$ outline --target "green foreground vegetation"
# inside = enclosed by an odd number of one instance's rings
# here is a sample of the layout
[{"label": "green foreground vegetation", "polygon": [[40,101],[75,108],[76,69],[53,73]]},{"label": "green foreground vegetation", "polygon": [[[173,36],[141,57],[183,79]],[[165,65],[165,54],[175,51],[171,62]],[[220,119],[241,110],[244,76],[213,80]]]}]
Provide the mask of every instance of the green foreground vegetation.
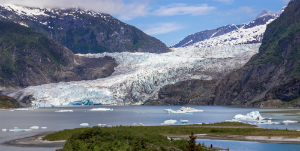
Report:
[{"label": "green foreground vegetation", "polygon": [[[300,133],[298,131],[275,129],[248,128],[249,124],[226,122],[221,123],[210,124],[210,126],[216,125],[229,126],[228,128],[212,127],[191,125],[163,126],[126,126],[104,127],[93,127],[70,129],[65,130],[53,133],[46,136],[42,139],[51,141],[62,140],[67,140],[63,150],[73,151],[78,150],[89,150],[93,151],[104,150],[172,150],[176,149],[183,150],[188,150],[191,139],[190,136],[190,141],[183,139],[170,141],[165,135],[173,135],[175,136],[195,134],[206,134],[209,136],[224,136],[231,135],[254,136],[273,136],[296,137],[300,137]],[[206,150],[204,145],[197,144],[198,150]],[[232,128],[232,125],[248,126],[244,128]]]}]

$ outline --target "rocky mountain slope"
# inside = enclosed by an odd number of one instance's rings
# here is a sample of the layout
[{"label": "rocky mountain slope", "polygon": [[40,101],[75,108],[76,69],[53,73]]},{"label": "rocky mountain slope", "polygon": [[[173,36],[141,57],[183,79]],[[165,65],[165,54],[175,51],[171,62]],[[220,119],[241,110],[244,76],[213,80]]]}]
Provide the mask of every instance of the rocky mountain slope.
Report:
[{"label": "rocky mountain slope", "polygon": [[0,109],[6,109],[15,108],[19,108],[23,107],[18,103],[18,101],[13,98],[3,95],[0,94]]},{"label": "rocky mountain slope", "polygon": [[157,39],[146,34],[133,26],[124,23],[108,14],[75,8],[67,9],[32,8],[14,5],[10,4],[0,5],[0,19],[5,20],[13,21],[30,28],[38,32],[45,34],[64,45],[75,53],[79,53],[83,54],[88,53],[115,52],[141,52],[162,53],[171,51],[167,46]]},{"label": "rocky mountain slope", "polygon": [[71,51],[59,43],[44,35],[36,32],[31,29],[9,21],[0,21],[0,81],[1,89],[17,88],[64,81],[73,81],[94,79],[106,77],[111,75],[117,65],[114,59],[110,57],[95,59],[91,59],[74,55]]},{"label": "rocky mountain slope", "polygon": [[300,57],[300,9],[300,0],[292,0],[280,17],[268,25],[258,54],[254,55],[246,65],[239,69],[231,73],[213,85],[208,91],[204,92],[198,91],[198,96],[187,98],[185,104],[200,105],[229,105],[238,106],[271,107],[300,107],[300,62],[298,58]]},{"label": "rocky mountain slope", "polygon": [[273,21],[275,19],[280,16],[280,14],[284,11],[285,7],[284,6],[281,10],[274,14],[265,10],[264,10],[252,21],[248,23],[239,25],[234,25],[234,24],[221,27],[217,28],[218,29],[207,30],[195,33],[188,36],[178,43],[170,47],[172,48],[185,47],[207,47],[227,45],[247,44],[256,43],[261,43],[266,27],[266,25]]},{"label": "rocky mountain slope", "polygon": [[258,52],[259,44],[250,44],[246,45],[221,47],[217,47],[190,49],[186,49],[180,48],[176,49],[172,52],[160,54],[148,53],[131,53],[127,52],[119,53],[107,53],[78,55],[96,59],[105,56],[113,57],[119,65],[115,68],[115,72],[110,77],[95,80],[72,82],[64,82],[30,87],[8,94],[22,102],[28,99],[35,105],[46,104],[56,106],[75,104],[80,104],[99,103],[109,105],[115,104],[118,105],[128,105],[132,104],[139,105],[143,104],[150,100],[158,98],[158,93],[160,89],[166,85],[176,83],[182,81],[199,79],[204,80],[219,79],[225,76],[232,71],[242,67],[252,56]]},{"label": "rocky mountain slope", "polygon": [[[299,86],[300,76],[300,63],[298,58],[300,57],[300,9],[300,0],[295,0],[290,2],[286,9],[279,18],[268,25],[263,41],[258,54],[253,57],[244,67],[230,74],[220,81],[220,83],[209,92],[210,99],[213,104],[226,105],[255,106],[264,106],[264,103],[281,101],[283,106],[284,105],[299,107],[300,102],[299,101],[300,90]],[[207,99],[204,96],[198,100]]]}]

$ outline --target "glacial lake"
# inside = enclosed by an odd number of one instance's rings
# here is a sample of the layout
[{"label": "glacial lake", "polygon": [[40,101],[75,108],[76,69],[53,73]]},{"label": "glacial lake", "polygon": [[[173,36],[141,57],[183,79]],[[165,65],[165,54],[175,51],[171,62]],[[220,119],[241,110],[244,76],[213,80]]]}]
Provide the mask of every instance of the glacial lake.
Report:
[{"label": "glacial lake", "polygon": [[[285,120],[293,120],[300,121],[300,109],[273,109],[239,108],[235,108],[215,106],[191,106],[194,108],[204,110],[204,112],[189,114],[165,114],[164,109],[171,108],[169,109],[177,110],[182,106],[84,106],[76,107],[70,107],[43,108],[26,111],[18,111],[0,110],[0,129],[12,129],[17,126],[21,129],[28,129],[32,126],[47,127],[47,129],[40,129],[27,132],[4,132],[0,131],[0,143],[11,140],[35,135],[44,132],[53,131],[57,131],[65,129],[79,128],[81,123],[89,123],[90,127],[98,124],[117,125],[133,125],[133,123],[142,123],[146,126],[152,126],[159,125],[165,121],[165,120],[174,119],[178,121],[183,120],[189,120],[189,123],[207,123],[220,122],[232,119],[237,114],[242,114],[244,115],[252,111],[259,111],[263,118],[272,118],[272,122],[281,122]],[[207,144],[212,144],[217,147],[225,148],[229,147],[231,151],[270,150],[300,150],[300,145],[296,144],[259,143],[255,142],[249,142],[214,140],[196,140],[199,142]],[[39,148],[15,147],[0,145],[0,150],[8,151],[53,151],[60,147],[52,148]],[[259,127],[266,128],[300,130],[300,123],[296,123],[287,125],[283,124],[275,125],[258,125]],[[88,110],[98,107],[113,108],[113,111],[93,112]],[[73,110],[73,112],[62,112],[64,113],[54,112],[57,110]]]}]

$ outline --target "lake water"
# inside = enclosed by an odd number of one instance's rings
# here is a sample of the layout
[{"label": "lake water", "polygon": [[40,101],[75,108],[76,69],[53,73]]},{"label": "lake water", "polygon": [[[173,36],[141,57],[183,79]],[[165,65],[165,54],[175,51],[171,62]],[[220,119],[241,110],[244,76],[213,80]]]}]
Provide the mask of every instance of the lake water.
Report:
[{"label": "lake water", "polygon": [[[49,127],[44,130],[41,129],[28,132],[0,132],[0,143],[11,140],[35,135],[42,132],[63,130],[64,129],[71,129],[80,127],[79,124],[84,123],[89,123],[91,126],[99,124],[116,125],[131,125],[134,123],[142,123],[145,125],[159,125],[166,120],[173,119],[180,121],[181,119],[185,120],[189,120],[190,123],[220,122],[232,119],[237,114],[245,114],[254,111],[260,111],[262,116],[265,118],[272,118],[274,122],[281,122],[284,120],[295,120],[300,121],[300,109],[265,109],[243,108],[234,108],[214,106],[194,106],[194,108],[204,110],[204,112],[191,114],[165,114],[164,109],[169,108],[176,110],[180,108],[180,106],[104,106],[106,107],[115,109],[113,111],[99,112],[91,112],[89,109],[101,107],[103,106],[81,106],[78,107],[42,108],[30,111],[16,111],[0,110],[0,129],[13,129],[13,127],[18,127],[21,129],[27,129],[32,126]],[[288,150],[299,150],[300,145],[288,144],[262,143],[230,141],[225,141],[205,140],[204,143],[211,144],[212,141],[215,146],[225,148],[229,147],[232,150],[262,150],[267,147],[274,146],[275,151],[276,150],[283,147]],[[13,147],[0,145],[0,150],[19,151],[52,151],[57,148],[35,148]],[[287,125],[282,124],[278,125],[259,125],[259,127],[267,128],[292,129],[300,129],[300,123],[293,124]],[[55,112],[55,110],[72,110],[75,112],[69,112],[61,113]],[[241,146],[248,146],[246,145],[254,146],[254,148],[249,147],[241,148]]]}]

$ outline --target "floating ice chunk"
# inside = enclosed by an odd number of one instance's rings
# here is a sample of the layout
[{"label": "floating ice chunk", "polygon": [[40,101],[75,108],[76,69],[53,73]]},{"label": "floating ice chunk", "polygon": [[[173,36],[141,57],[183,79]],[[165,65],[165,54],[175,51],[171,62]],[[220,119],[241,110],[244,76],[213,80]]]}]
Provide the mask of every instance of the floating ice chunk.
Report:
[{"label": "floating ice chunk", "polygon": [[298,121],[286,120],[287,121],[283,121],[283,123],[298,123]]},{"label": "floating ice chunk", "polygon": [[187,112],[179,110],[175,111],[171,109],[165,109],[165,112],[168,114],[186,114]]},{"label": "floating ice chunk", "polygon": [[73,112],[73,110],[57,110],[54,112]]},{"label": "floating ice chunk", "polygon": [[234,116],[234,119],[247,120],[263,120],[264,118],[260,115],[258,111],[252,111],[252,112],[245,114],[247,115],[238,114]]},{"label": "floating ice chunk", "polygon": [[6,132],[8,130],[6,129],[2,129],[3,132]]},{"label": "floating ice chunk", "polygon": [[160,124],[163,125],[169,125],[174,124],[178,121],[177,120],[173,120],[171,119],[169,120],[165,120],[164,123]]},{"label": "floating ice chunk", "polygon": [[189,107],[184,107],[180,108],[180,110],[186,112],[186,113],[189,112],[193,113],[194,112],[203,112],[203,110],[199,110]]},{"label": "floating ice chunk", "polygon": [[88,111],[113,111],[113,108],[94,108],[90,110]]},{"label": "floating ice chunk", "polygon": [[29,128],[31,129],[39,129],[39,126],[33,126],[31,127]]},{"label": "floating ice chunk", "polygon": [[278,122],[273,122],[270,120],[261,120],[256,123],[257,124],[281,124]]},{"label": "floating ice chunk", "polygon": [[89,124],[87,123],[81,123],[80,126],[89,126]]},{"label": "floating ice chunk", "polygon": [[18,127],[14,127],[14,129],[9,129],[9,131],[16,132],[27,131],[31,131],[31,129],[19,129]]},{"label": "floating ice chunk", "polygon": [[47,129],[47,127],[41,127],[41,129]]},{"label": "floating ice chunk", "polygon": [[180,122],[183,124],[186,124],[190,121],[186,120],[181,120]]},{"label": "floating ice chunk", "polygon": [[231,120],[225,120],[225,122],[243,122],[235,119],[233,119]]}]

